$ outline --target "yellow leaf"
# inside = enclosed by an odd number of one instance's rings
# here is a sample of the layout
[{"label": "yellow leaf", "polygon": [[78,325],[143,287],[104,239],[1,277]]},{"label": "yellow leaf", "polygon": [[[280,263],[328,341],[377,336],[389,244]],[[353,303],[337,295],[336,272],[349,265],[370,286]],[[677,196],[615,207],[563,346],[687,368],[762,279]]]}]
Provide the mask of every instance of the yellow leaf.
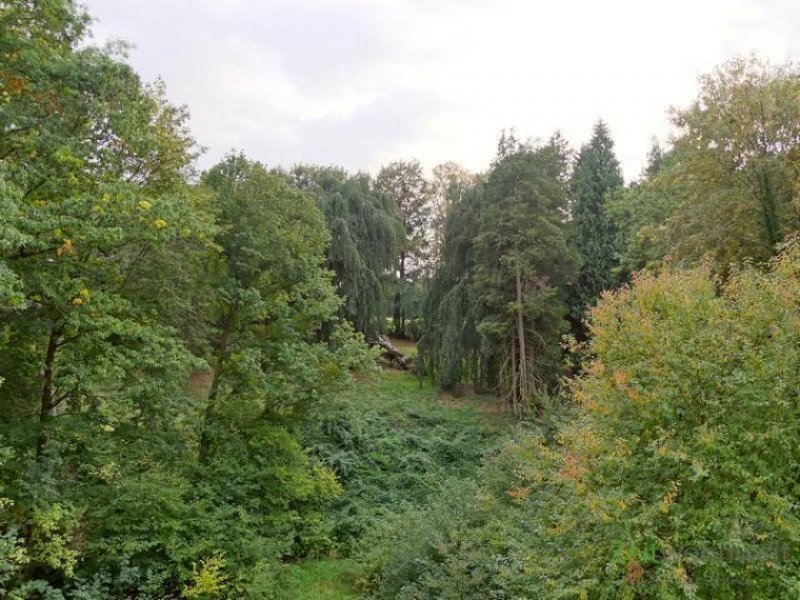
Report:
[{"label": "yellow leaf", "polygon": [[64,238],[63,243],[56,251],[57,256],[61,256],[63,254],[68,254],[73,252],[73,247],[71,239]]}]

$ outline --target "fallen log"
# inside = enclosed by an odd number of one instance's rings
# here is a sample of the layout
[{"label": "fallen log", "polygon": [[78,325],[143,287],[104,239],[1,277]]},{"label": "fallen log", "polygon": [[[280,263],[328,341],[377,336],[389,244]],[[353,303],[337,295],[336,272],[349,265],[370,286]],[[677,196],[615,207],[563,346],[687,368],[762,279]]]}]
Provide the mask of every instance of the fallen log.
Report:
[{"label": "fallen log", "polygon": [[378,346],[382,349],[382,355],[392,364],[403,370],[409,370],[410,366],[409,358],[404,355],[401,351],[396,348],[389,338],[382,336],[378,336],[372,343]]}]

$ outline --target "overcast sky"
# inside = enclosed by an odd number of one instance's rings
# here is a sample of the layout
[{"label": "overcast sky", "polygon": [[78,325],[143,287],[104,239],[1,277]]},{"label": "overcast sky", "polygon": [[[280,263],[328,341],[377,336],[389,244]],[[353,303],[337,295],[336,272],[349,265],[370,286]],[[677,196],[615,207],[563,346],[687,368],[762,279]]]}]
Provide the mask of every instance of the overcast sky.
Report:
[{"label": "overcast sky", "polygon": [[627,180],[639,174],[653,134],[665,140],[669,132],[667,108],[685,105],[696,96],[698,76],[731,57],[754,52],[777,61],[800,58],[800,2],[796,0],[547,0],[126,0],[84,0],[95,21],[95,42],[122,38],[134,44],[130,60],[146,81],[163,77],[172,102],[189,105],[192,129],[199,142],[208,149],[200,164],[207,167],[233,147],[270,165],[310,162],[375,172],[383,163],[400,158],[419,158],[428,167],[451,159],[473,170],[484,170],[492,158],[500,129],[514,127],[519,138],[546,137],[559,128],[576,148],[588,140],[593,122],[602,117],[610,126]]}]

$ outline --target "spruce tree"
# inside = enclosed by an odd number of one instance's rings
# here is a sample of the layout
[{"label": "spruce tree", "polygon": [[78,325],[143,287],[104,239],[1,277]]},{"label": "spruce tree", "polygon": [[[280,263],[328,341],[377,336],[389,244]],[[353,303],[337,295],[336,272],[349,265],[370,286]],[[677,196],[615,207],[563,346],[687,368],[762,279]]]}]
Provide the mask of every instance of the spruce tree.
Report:
[{"label": "spruce tree", "polygon": [[576,160],[570,183],[571,199],[571,210],[574,227],[574,244],[583,263],[577,280],[571,290],[570,299],[571,317],[574,323],[579,323],[586,308],[595,302],[603,290],[614,288],[616,282],[615,269],[617,262],[614,227],[606,209],[606,202],[609,196],[624,185],[619,163],[614,153],[614,145],[605,122],[597,121],[591,141],[581,149]]}]

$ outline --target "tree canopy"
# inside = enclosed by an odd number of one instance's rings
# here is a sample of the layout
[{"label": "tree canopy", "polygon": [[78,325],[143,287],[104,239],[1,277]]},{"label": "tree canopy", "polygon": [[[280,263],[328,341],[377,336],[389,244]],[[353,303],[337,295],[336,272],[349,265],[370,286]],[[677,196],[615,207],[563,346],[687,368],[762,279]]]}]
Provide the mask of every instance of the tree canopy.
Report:
[{"label": "tree canopy", "polygon": [[394,282],[390,276],[405,241],[405,232],[398,208],[393,197],[377,189],[375,184],[368,175],[350,176],[340,169],[297,166],[291,173],[291,179],[306,193],[315,198],[326,219],[331,238],[327,251],[327,265],[334,273],[334,285],[343,302],[341,313],[360,332],[369,340],[385,330],[385,305]]},{"label": "tree canopy", "polygon": [[471,381],[486,387],[497,387],[519,411],[525,410],[538,389],[553,381],[559,371],[560,335],[564,330],[564,307],[561,297],[562,287],[572,279],[578,260],[567,245],[566,226],[563,217],[568,202],[563,180],[566,158],[556,143],[538,147],[521,146],[500,156],[486,180],[468,192],[455,207],[446,229],[443,261],[432,282],[425,318],[428,330],[423,346],[428,357],[428,367],[443,388],[451,388],[462,381]]},{"label": "tree canopy", "polygon": [[676,259],[694,261],[710,255],[720,267],[748,260],[764,261],[774,256],[779,242],[789,233],[797,230],[798,218],[796,210],[800,111],[797,67],[792,65],[777,66],[755,59],[736,59],[702,77],[700,95],[689,108],[672,110],[672,119],[679,132],[663,165],[653,177],[649,188],[662,197],[669,208],[667,215],[660,210],[653,225],[658,227],[656,238],[664,253]]},{"label": "tree canopy", "polygon": [[571,212],[573,223],[574,245],[581,257],[581,268],[575,284],[571,289],[571,310],[574,319],[579,320],[584,310],[598,299],[602,291],[614,288],[617,282],[616,273],[618,258],[615,243],[615,227],[606,205],[609,197],[622,187],[623,183],[620,166],[614,154],[613,145],[607,126],[601,120],[595,125],[590,142],[581,149],[577,156],[570,180]]},{"label": "tree canopy", "polygon": [[383,167],[376,177],[376,187],[391,196],[395,201],[401,218],[405,236],[401,245],[396,265],[397,278],[393,304],[394,333],[401,336],[406,336],[406,324],[414,295],[413,281],[426,273],[429,267],[430,251],[430,234],[431,208],[429,194],[429,185],[425,178],[421,164],[415,161],[395,161]]},{"label": "tree canopy", "polygon": [[[609,126],[600,120],[576,157],[560,132],[544,142],[525,142],[503,130],[493,162],[479,175],[449,161],[428,170],[417,160],[390,161],[374,176],[337,167],[265,165],[236,150],[201,172],[187,108],[170,104],[164,82],[144,83],[128,63],[125,44],[91,45],[89,15],[73,0],[0,0],[0,597],[10,600],[190,599],[401,598],[796,598],[800,590],[800,514],[798,510],[800,327],[800,72],[797,65],[736,58],[701,79],[697,101],[671,113],[676,133],[664,148],[655,141],[640,177],[625,186]],[[386,366],[382,351],[402,357],[417,375]]]}]

